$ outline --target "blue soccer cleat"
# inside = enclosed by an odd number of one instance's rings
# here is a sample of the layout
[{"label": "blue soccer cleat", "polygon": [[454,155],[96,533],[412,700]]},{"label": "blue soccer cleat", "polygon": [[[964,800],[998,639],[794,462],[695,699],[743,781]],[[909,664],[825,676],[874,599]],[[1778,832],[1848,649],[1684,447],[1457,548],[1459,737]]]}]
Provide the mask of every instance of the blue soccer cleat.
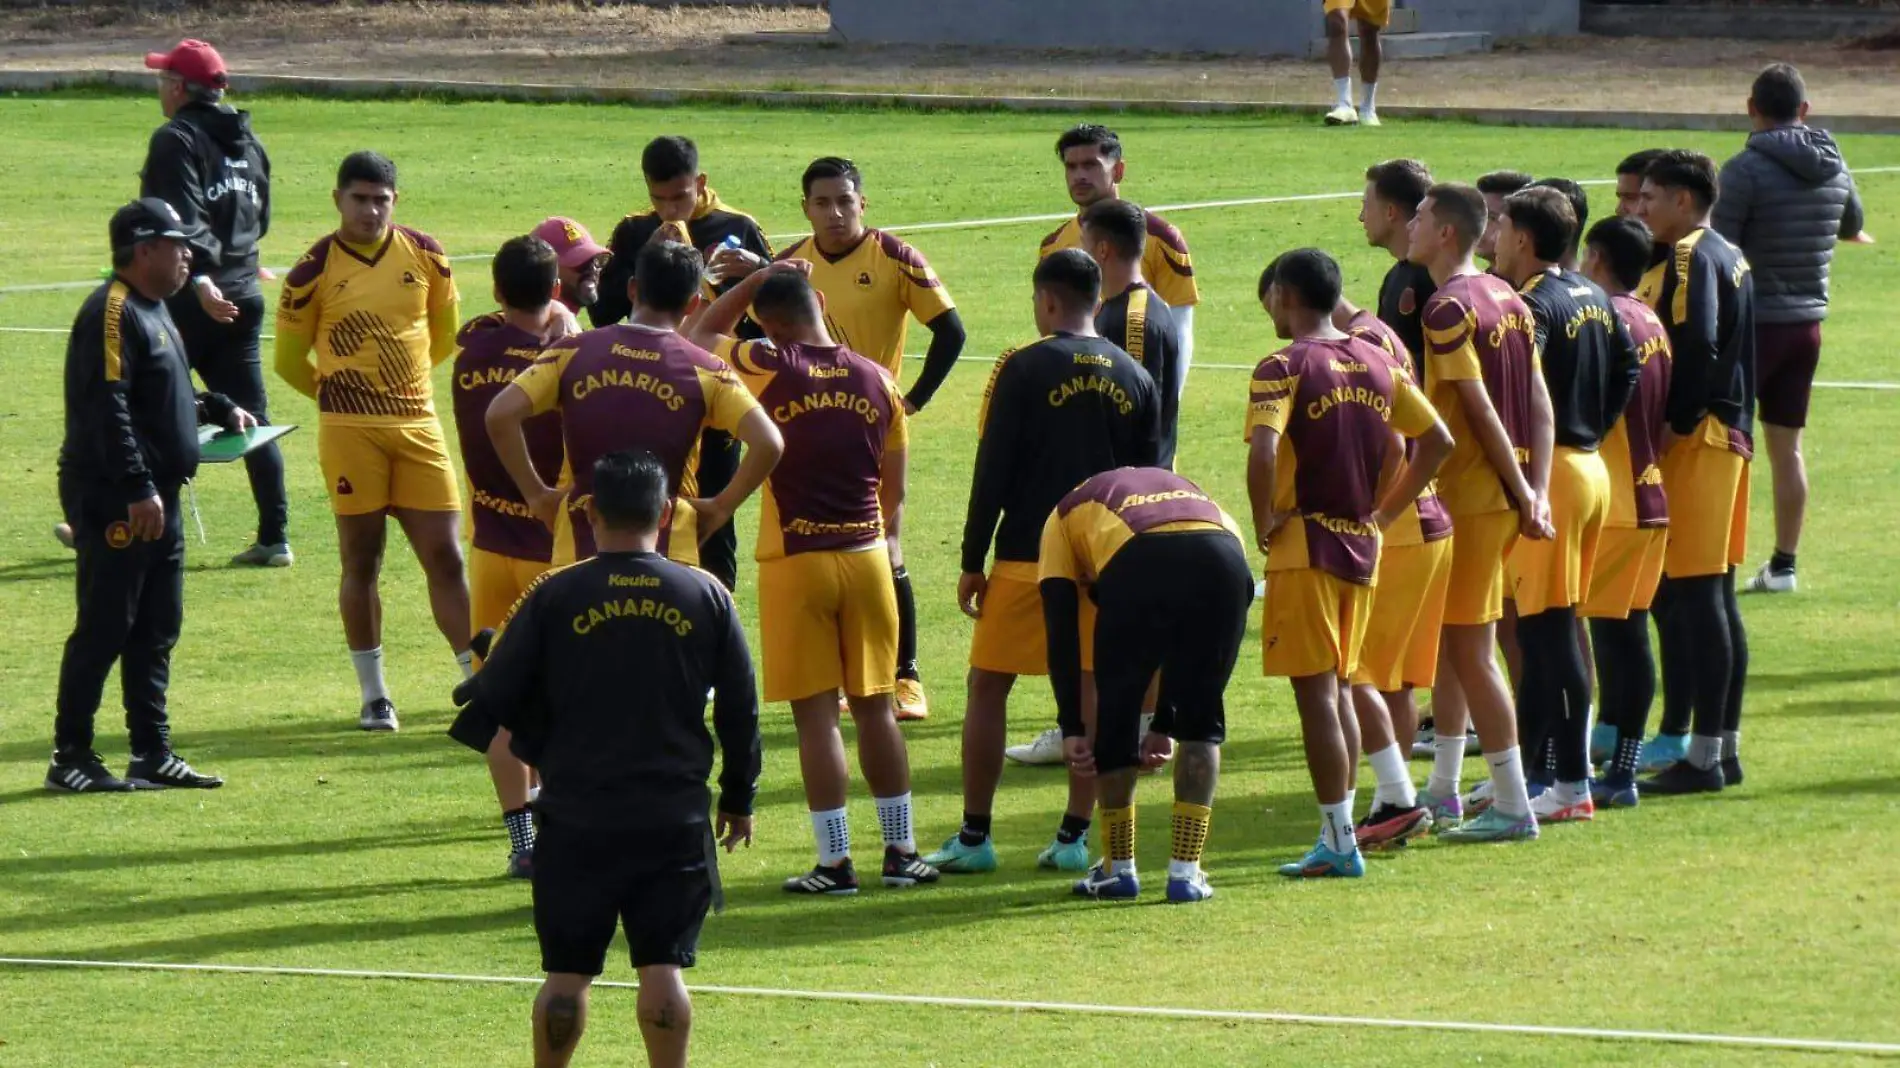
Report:
[{"label": "blue soccer cleat", "polygon": [[1592,799],[1597,809],[1624,808],[1633,808],[1638,806],[1641,795],[1632,776],[1614,776],[1593,782],[1591,788]]},{"label": "blue soccer cleat", "polygon": [[1132,868],[1118,873],[1109,873],[1106,860],[1088,869],[1087,874],[1073,884],[1073,893],[1079,896],[1108,900],[1130,900],[1139,896],[1140,888],[1138,876]]},{"label": "blue soccer cleat", "polygon": [[1291,878],[1326,878],[1333,877],[1358,878],[1365,874],[1363,854],[1356,847],[1349,853],[1342,853],[1329,849],[1322,844],[1317,844],[1302,860],[1281,865],[1278,870],[1281,875]]},{"label": "blue soccer cleat", "polygon": [[1591,762],[1596,765],[1603,765],[1612,759],[1619,738],[1619,732],[1615,726],[1599,722],[1592,729],[1589,744],[1589,754]]},{"label": "blue soccer cleat", "polygon": [[1646,774],[1656,773],[1687,759],[1688,735],[1672,735],[1660,733],[1643,742],[1638,758],[1638,772]]},{"label": "blue soccer cleat", "polygon": [[998,858],[991,840],[986,837],[979,845],[971,846],[962,842],[960,835],[952,834],[939,850],[923,858],[922,862],[946,874],[973,874],[994,872],[998,866]]},{"label": "blue soccer cleat", "polygon": [[1193,903],[1211,899],[1215,892],[1205,877],[1205,873],[1197,870],[1191,878],[1181,878],[1169,877],[1167,888],[1167,900],[1172,903]]},{"label": "blue soccer cleat", "polygon": [[1040,869],[1067,871],[1084,871],[1090,869],[1090,854],[1087,835],[1085,834],[1073,842],[1065,843],[1057,839],[1037,855],[1037,864]]}]

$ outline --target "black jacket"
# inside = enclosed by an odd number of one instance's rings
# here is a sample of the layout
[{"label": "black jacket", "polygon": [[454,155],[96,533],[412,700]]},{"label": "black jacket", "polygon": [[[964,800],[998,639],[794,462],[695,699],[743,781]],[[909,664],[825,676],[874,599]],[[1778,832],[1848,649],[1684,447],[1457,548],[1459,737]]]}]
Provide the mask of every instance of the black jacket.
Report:
[{"label": "black jacket", "polygon": [[1838,146],[1826,131],[1800,124],[1752,133],[1743,151],[1722,165],[1712,223],[1717,232],[1741,249],[1755,275],[1756,319],[1768,323],[1820,322],[1827,314],[1830,263],[1838,239],[1859,234],[1865,220],[1862,204]]},{"label": "black jacket", "polygon": [[180,108],[173,118],[153,134],[142,173],[142,195],[161,198],[178,210],[187,230],[197,226],[203,232],[190,242],[193,254],[192,274],[210,276],[228,298],[257,290],[257,244],[268,232],[270,220],[270,161],[262,145],[251,132],[249,114],[226,106],[195,103]]},{"label": "black jacket", "polygon": [[178,331],[163,303],[147,300],[116,278],[92,292],[78,313],[69,338],[65,379],[65,436],[58,461],[61,478],[130,503],[171,492],[195,474],[200,458],[199,423],[227,424],[234,406],[220,394],[195,394]]}]

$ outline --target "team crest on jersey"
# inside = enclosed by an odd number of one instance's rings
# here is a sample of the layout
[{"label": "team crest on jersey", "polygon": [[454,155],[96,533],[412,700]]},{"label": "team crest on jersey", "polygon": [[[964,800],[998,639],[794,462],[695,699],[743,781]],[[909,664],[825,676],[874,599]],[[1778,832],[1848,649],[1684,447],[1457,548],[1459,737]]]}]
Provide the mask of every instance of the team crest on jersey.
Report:
[{"label": "team crest on jersey", "polygon": [[405,271],[402,277],[402,285],[407,286],[416,286],[421,284],[420,280],[413,272]]},{"label": "team crest on jersey", "polygon": [[120,550],[127,548],[133,540],[131,529],[128,523],[124,521],[116,521],[108,525],[105,532],[105,542],[111,549]]},{"label": "team crest on jersey", "polygon": [[339,476],[336,483],[336,492],[340,495],[348,495],[353,494],[353,487],[347,478],[343,476]]},{"label": "team crest on jersey", "polygon": [[856,286],[861,289],[869,289],[873,288],[873,278],[869,271],[861,271],[857,276],[855,282]]},{"label": "team crest on jersey", "polygon": [[1415,290],[1411,287],[1407,287],[1400,296],[1398,308],[1400,314],[1408,316],[1414,314],[1417,306]]}]

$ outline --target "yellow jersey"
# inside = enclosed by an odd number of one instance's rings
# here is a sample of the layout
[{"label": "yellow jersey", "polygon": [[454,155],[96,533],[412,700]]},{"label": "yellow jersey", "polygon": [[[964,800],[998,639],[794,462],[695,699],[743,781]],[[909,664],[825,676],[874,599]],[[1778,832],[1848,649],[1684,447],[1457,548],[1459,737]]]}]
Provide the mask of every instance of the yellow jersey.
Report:
[{"label": "yellow jersey", "polygon": [[[1142,272],[1145,281],[1170,308],[1184,308],[1198,304],[1198,289],[1188,245],[1179,230],[1153,212],[1144,212],[1147,222],[1147,235],[1142,260]],[[1039,259],[1061,250],[1081,247],[1081,229],[1078,215],[1044,238],[1039,249]]]},{"label": "yellow jersey", "polygon": [[874,361],[894,376],[899,376],[910,315],[925,325],[956,305],[922,254],[895,236],[872,228],[867,230],[854,249],[834,258],[821,252],[812,237],[801,238],[778,256],[779,260],[802,259],[812,263],[811,284],[824,296],[827,330],[836,343]]}]

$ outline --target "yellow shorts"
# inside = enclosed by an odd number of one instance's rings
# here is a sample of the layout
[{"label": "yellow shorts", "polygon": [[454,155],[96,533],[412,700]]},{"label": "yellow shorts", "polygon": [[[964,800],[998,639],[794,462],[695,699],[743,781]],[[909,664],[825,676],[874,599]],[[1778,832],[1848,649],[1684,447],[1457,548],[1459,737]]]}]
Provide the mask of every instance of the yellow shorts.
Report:
[{"label": "yellow shorts", "polygon": [[1597,453],[1558,445],[1552,458],[1549,494],[1554,537],[1547,539],[1521,539],[1510,554],[1507,568],[1509,587],[1520,618],[1583,603],[1590,591],[1601,532],[1608,513],[1610,486],[1607,466]]},{"label": "yellow shorts", "polygon": [[761,562],[758,569],[758,595],[763,666],[763,697],[770,702],[798,700],[842,688],[848,696],[867,696],[895,691],[898,631],[896,598],[889,557],[881,544],[858,552],[809,552]]},{"label": "yellow shorts", "polygon": [[1453,517],[1452,559],[1443,624],[1448,625],[1480,625],[1501,619],[1505,584],[1505,562],[1519,540],[1519,519],[1515,511]]},{"label": "yellow shorts", "polygon": [[1337,11],[1345,11],[1355,21],[1383,28],[1390,23],[1391,0],[1323,0],[1323,10],[1327,15]]},{"label": "yellow shorts", "polygon": [[499,628],[508,613],[534,580],[551,567],[550,563],[511,557],[472,547],[468,549],[467,564],[470,598],[471,628],[475,633],[487,628]]},{"label": "yellow shorts", "polygon": [[1397,692],[1406,686],[1431,687],[1434,683],[1455,538],[1446,538],[1423,544],[1382,548],[1377,571],[1375,589],[1357,670],[1352,675],[1353,684],[1370,684],[1383,693]]},{"label": "yellow shorts", "polygon": [[[695,567],[700,566],[697,514],[683,498],[675,498],[666,523],[662,528],[659,549],[661,554],[674,562]],[[564,566],[596,554],[584,507],[580,511],[565,505],[558,514],[553,532],[552,558],[555,565]]]},{"label": "yellow shorts", "polygon": [[[1047,634],[1037,576],[1037,565],[1020,562],[997,562],[993,566],[971,644],[970,667],[1002,674],[1042,676],[1048,674]],[[1083,671],[1092,671],[1096,607],[1085,593],[1080,600],[1080,650]]]},{"label": "yellow shorts", "polygon": [[1749,488],[1749,462],[1726,446],[1726,429],[1711,416],[1696,433],[1677,442],[1663,458],[1660,465],[1669,498],[1669,523],[1663,573],[1678,578],[1723,574],[1729,566],[1739,566],[1745,550]]},{"label": "yellow shorts", "polygon": [[1268,572],[1263,614],[1263,674],[1269,677],[1299,678],[1330,673],[1346,680],[1357,670],[1374,599],[1373,587],[1350,582],[1313,567]]},{"label": "yellow shorts", "polygon": [[1667,534],[1667,527],[1633,528],[1606,528],[1599,539],[1596,562],[1588,596],[1579,614],[1583,617],[1625,619],[1634,611],[1646,611],[1650,609],[1662,575]]},{"label": "yellow shorts", "polygon": [[439,423],[432,421],[392,425],[339,425],[320,422],[318,430],[319,459],[335,515],[360,515],[382,512],[392,508],[422,511],[460,511],[462,506],[455,473]]}]

